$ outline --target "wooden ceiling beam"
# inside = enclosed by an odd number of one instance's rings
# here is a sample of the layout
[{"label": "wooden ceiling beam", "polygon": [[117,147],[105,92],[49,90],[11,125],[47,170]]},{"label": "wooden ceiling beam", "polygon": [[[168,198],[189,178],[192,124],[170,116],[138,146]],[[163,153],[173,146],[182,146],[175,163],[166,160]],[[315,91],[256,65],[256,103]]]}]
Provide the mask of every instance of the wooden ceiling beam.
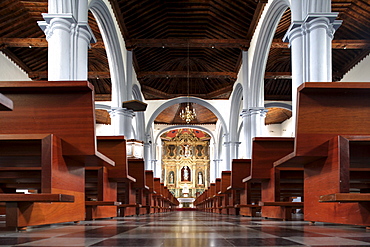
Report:
[{"label": "wooden ceiling beam", "polygon": [[[90,71],[92,72],[88,72],[88,79],[107,79],[111,78],[110,73],[111,72],[99,71]],[[48,72],[46,71],[35,71],[33,72],[29,72],[28,75],[30,78],[35,79],[43,79],[48,78]]]},{"label": "wooden ceiling beam", "polygon": [[249,47],[250,41],[243,39],[132,39],[126,41],[126,47],[129,49],[133,49],[139,47],[160,47],[164,48],[169,47],[189,47],[218,48],[240,48],[244,49]]},{"label": "wooden ceiling beam", "polygon": [[[7,47],[30,47],[28,48],[37,47],[48,47],[48,43],[46,39],[47,38],[0,38],[0,46]],[[104,48],[104,43],[101,41],[98,42],[90,45],[94,48]]]},{"label": "wooden ceiling beam", "polygon": [[[370,40],[333,40],[332,43],[332,49],[370,49]],[[289,44],[288,42],[284,42],[278,39],[274,39],[271,45],[271,48],[289,48]]]},{"label": "wooden ceiling beam", "polygon": [[263,78],[268,79],[292,79],[292,73],[290,72],[265,72],[265,77]]},{"label": "wooden ceiling beam", "polygon": [[189,78],[229,78],[235,80],[237,79],[237,73],[233,72],[198,72],[192,71],[188,73],[187,71],[148,71],[146,72],[138,72],[137,75],[138,78],[167,78],[165,77],[172,78],[185,78],[189,76]]},{"label": "wooden ceiling beam", "polygon": [[[138,47],[189,47],[200,47],[207,48],[239,48],[244,49],[249,47],[249,41],[242,39],[133,39],[126,42],[126,44],[130,49]],[[44,38],[0,38],[0,47],[48,47],[48,41]],[[332,40],[332,49],[370,49],[370,40]],[[271,45],[271,48],[289,48],[289,44],[278,39],[274,39]],[[105,48],[104,44],[101,40],[96,43],[91,44],[91,48]]]}]

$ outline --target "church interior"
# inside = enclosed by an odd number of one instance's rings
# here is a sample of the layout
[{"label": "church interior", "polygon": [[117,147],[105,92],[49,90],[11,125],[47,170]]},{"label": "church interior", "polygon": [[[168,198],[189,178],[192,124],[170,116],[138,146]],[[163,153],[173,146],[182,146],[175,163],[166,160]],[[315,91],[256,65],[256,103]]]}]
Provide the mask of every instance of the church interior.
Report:
[{"label": "church interior", "polygon": [[370,69],[370,4],[367,0],[66,0],[1,0],[0,9],[0,246],[366,246],[370,245]]}]

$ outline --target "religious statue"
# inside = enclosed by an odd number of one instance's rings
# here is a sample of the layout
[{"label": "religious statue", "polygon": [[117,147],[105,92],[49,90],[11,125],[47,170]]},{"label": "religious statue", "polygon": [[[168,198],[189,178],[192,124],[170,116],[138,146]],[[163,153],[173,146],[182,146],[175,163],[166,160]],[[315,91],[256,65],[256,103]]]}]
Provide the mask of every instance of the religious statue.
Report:
[{"label": "religious statue", "polygon": [[189,173],[188,168],[189,167],[185,166],[183,172],[183,177],[185,181],[188,181],[189,179]]},{"label": "religious statue", "polygon": [[174,173],[171,171],[169,175],[169,182],[170,184],[174,184]]},{"label": "religious statue", "polygon": [[198,184],[203,184],[203,176],[202,172],[198,172]]}]

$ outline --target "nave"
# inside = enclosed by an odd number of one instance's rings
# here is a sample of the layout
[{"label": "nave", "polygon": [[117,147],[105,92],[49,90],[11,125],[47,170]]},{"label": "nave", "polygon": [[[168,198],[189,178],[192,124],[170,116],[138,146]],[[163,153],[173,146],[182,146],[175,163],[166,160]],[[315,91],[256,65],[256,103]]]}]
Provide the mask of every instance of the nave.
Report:
[{"label": "nave", "polygon": [[[90,221],[82,221],[78,224],[68,223],[34,227],[30,227],[25,231],[18,232],[1,230],[0,235],[0,246],[127,246],[166,246],[170,247],[185,246],[197,247],[214,246],[345,246],[365,246],[370,245],[370,234],[362,227],[343,225],[318,223],[311,225],[307,222],[298,220],[290,221],[276,221],[258,217],[248,217],[221,215],[217,214],[191,211],[176,211],[172,212],[131,217],[123,217]],[[5,227],[5,222],[0,220],[0,229]]]}]

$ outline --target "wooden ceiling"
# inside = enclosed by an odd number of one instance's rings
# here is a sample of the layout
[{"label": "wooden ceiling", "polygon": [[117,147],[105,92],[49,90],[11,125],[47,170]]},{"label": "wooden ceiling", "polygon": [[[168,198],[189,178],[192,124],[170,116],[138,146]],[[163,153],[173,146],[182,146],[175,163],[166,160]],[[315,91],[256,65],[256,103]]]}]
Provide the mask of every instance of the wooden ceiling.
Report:
[{"label": "wooden ceiling", "polygon": [[[242,50],[248,49],[250,40],[267,0],[170,0],[166,1],[154,0],[110,0],[128,49],[133,51],[135,70],[145,99],[169,99],[179,96],[189,95],[206,99],[228,99],[240,68]],[[0,50],[23,69],[32,79],[47,80],[47,42],[44,34],[38,26],[37,21],[43,20],[41,13],[47,13],[48,0],[1,0],[0,5]],[[336,31],[333,43],[333,80],[339,80],[370,52],[370,8],[368,0],[332,0],[332,12],[339,12],[339,19],[343,20],[343,25]],[[265,100],[291,100],[291,69],[290,50],[287,44],[281,41],[290,24],[291,12],[287,10],[278,25],[268,58],[265,76]],[[107,56],[97,23],[94,17],[90,12],[89,23],[98,41],[89,51],[89,81],[95,86],[96,100],[110,100],[111,82]],[[217,118],[211,113],[206,113],[199,105],[193,104],[199,114],[195,124],[215,122]],[[169,114],[176,114],[159,116],[156,122],[169,124],[176,123],[179,110],[172,107]]]}]

